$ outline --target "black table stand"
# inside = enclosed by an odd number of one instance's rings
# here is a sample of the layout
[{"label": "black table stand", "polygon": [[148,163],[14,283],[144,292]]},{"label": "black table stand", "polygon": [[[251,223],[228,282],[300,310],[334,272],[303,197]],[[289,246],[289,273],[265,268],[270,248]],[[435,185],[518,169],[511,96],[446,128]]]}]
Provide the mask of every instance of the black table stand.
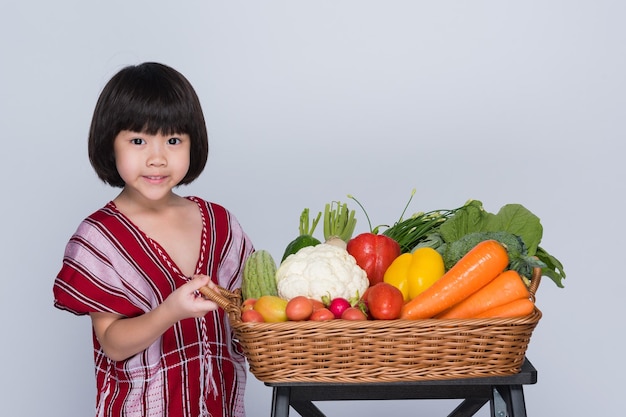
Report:
[{"label": "black table stand", "polygon": [[523,389],[523,385],[537,383],[537,371],[526,358],[520,372],[514,375],[430,381],[387,383],[264,383],[273,389],[271,417],[288,417],[290,406],[303,417],[326,417],[312,402],[314,401],[369,400],[430,399],[463,399],[460,405],[450,413],[447,417],[466,417],[473,416],[488,402],[490,402],[491,417],[527,417]]}]

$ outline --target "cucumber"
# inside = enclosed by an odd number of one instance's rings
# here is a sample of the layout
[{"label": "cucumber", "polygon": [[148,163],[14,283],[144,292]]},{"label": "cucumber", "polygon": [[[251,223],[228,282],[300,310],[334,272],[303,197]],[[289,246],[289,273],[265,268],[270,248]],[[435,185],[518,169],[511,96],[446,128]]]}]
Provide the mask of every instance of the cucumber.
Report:
[{"label": "cucumber", "polygon": [[269,252],[265,250],[257,250],[248,257],[244,265],[241,291],[244,300],[251,298],[257,299],[264,295],[278,296],[276,277],[277,266],[275,261]]},{"label": "cucumber", "polygon": [[302,248],[309,246],[315,246],[321,243],[320,241],[312,236],[308,235],[300,235],[288,244],[283,255],[281,262],[285,260],[289,255],[294,254]]}]

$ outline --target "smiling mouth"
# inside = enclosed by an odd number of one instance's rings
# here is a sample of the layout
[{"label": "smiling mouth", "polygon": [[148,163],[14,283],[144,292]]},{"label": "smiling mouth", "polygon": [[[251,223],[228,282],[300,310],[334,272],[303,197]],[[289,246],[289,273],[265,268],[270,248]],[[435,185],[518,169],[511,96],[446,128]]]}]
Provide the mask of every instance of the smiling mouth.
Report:
[{"label": "smiling mouth", "polygon": [[166,176],[151,176],[147,175],[143,177],[150,181],[161,181],[168,177]]}]

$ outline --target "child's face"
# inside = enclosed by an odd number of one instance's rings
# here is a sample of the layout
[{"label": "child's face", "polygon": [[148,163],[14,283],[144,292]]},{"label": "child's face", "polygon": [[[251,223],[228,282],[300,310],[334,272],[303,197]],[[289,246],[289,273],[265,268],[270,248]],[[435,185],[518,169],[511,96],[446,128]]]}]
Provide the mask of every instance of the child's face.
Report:
[{"label": "child's face", "polygon": [[164,135],[159,133],[155,135],[130,131],[121,131],[114,140],[114,151],[117,169],[125,184],[125,190],[130,188],[150,200],[158,200],[169,195],[171,191],[187,174],[190,164],[190,137],[186,134]]}]

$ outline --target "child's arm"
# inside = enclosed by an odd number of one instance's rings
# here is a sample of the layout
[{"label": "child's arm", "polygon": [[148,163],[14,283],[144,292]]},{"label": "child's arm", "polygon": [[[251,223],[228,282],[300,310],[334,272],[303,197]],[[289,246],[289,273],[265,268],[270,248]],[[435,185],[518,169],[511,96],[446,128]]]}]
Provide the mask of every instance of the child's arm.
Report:
[{"label": "child's arm", "polygon": [[128,318],[112,313],[95,312],[90,314],[95,333],[102,348],[107,356],[114,361],[124,360],[146,349],[171,326],[180,320],[191,317],[202,317],[209,312],[218,308],[217,304],[200,296],[197,296],[197,290],[205,285],[214,288],[208,276],[199,275],[173,292],[165,301],[153,310],[136,317]]}]

